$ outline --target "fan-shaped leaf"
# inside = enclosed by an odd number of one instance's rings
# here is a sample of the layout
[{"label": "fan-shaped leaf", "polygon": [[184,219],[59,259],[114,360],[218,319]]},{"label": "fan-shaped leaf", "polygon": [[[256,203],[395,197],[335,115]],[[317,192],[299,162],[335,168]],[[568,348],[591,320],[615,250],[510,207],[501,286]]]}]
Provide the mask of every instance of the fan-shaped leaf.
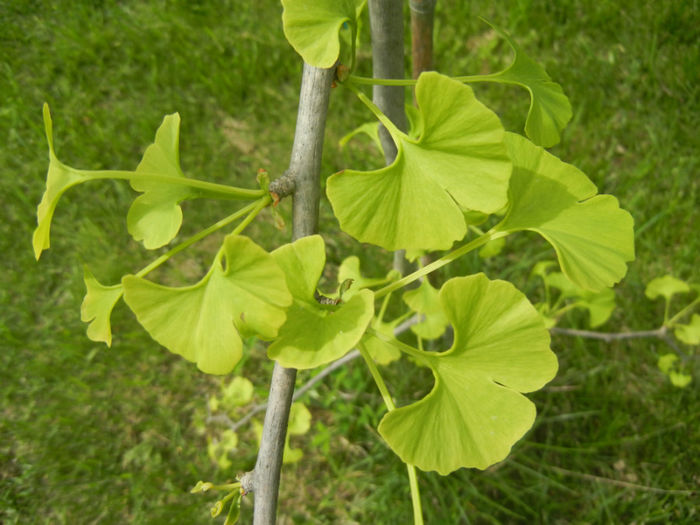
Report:
[{"label": "fan-shaped leaf", "polygon": [[569,101],[559,84],[552,82],[544,68],[524,53],[520,47],[504,31],[487,21],[496,32],[507,41],[514,52],[514,59],[510,66],[498,73],[483,76],[484,80],[520,85],[529,91],[531,100],[525,127],[526,134],[536,144],[546,147],[550,147],[560,142],[560,133],[572,117],[572,109]]},{"label": "fan-shaped leaf", "polygon": [[385,284],[391,280],[398,278],[398,272],[390,271],[385,278],[372,278],[363,276],[360,267],[360,259],[356,256],[350,256],[343,260],[339,267],[337,281],[341,284],[348,280],[352,280],[352,284],[342,297],[348,299],[354,295],[362,289]]},{"label": "fan-shaped leaf", "polygon": [[351,139],[358,135],[364,135],[368,136],[382,154],[383,150],[379,136],[379,123],[375,121],[362,124],[342,137],[339,141],[339,147],[344,148]]},{"label": "fan-shaped leaf", "polygon": [[[164,184],[158,181],[140,179],[138,176],[131,179],[131,185],[134,190],[144,193],[135,199],[130,208],[127,217],[128,231],[136,241],[142,241],[146,249],[154,249],[165,245],[176,236],[182,223],[182,210],[179,204],[186,199],[196,197],[199,193],[189,186]],[[164,116],[163,122],[156,132],[154,143],[148,146],[135,172],[142,172],[159,174],[172,177],[185,177],[181,170],[179,160],[179,134],[180,118],[178,113]]]},{"label": "fan-shaped leaf", "polygon": [[429,282],[425,278],[419,287],[405,292],[403,296],[404,302],[414,311],[424,316],[423,320],[410,327],[415,334],[424,339],[435,339],[441,336],[447,327],[448,321],[444,313],[439,297],[439,292]]},{"label": "fan-shaped leaf", "polygon": [[341,357],[355,346],[361,338],[373,315],[373,293],[368,290],[361,290],[348,301],[337,306],[319,304],[314,297],[317,285],[325,263],[325,252],[323,239],[317,235],[302,238],[291,244],[285,245],[271,253],[286,275],[288,286],[294,298],[294,302],[287,312],[287,320],[280,330],[277,338],[268,348],[268,356],[286,367],[302,369],[312,368],[332,361]]},{"label": "fan-shaped leaf", "polygon": [[556,356],[549,349],[549,335],[540,316],[522,293],[506,281],[491,281],[482,274],[472,276],[452,279],[441,288],[440,297],[445,312],[455,331],[455,342],[450,350],[438,354],[422,352],[423,360],[433,371],[435,383],[430,393],[418,402],[394,410],[385,415],[379,426],[379,432],[404,462],[415,465],[424,470],[435,470],[444,475],[461,467],[485,468],[505,458],[512,446],[533,424],[536,406],[520,393],[530,392],[540,388],[555,376],[557,368]]},{"label": "fan-shaped leaf", "polygon": [[53,215],[59,199],[69,188],[78,184],[96,178],[88,171],[76,170],[60,162],[55,154],[52,130],[52,121],[48,104],[43,105],[43,117],[47,141],[49,148],[49,165],[46,182],[46,188],[37,210],[37,227],[33,234],[33,248],[36,259],[40,258],[42,251],[50,247],[50,228]]},{"label": "fan-shaped leaf", "polygon": [[507,202],[507,189],[511,166],[503,141],[504,132],[498,117],[476,99],[470,87],[435,72],[421,73],[416,86],[416,96],[422,116],[423,131],[419,139],[413,139],[386,122],[399,151],[393,164],[378,170],[366,172],[346,170],[329,177],[327,185],[327,193],[342,229],[360,241],[373,243],[388,249],[416,248],[421,249],[446,249],[466,234],[466,227],[462,210],[467,209],[490,213],[501,209]]},{"label": "fan-shaped leaf", "polygon": [[123,294],[123,288],[121,284],[109,286],[102,285],[93,275],[86,266],[84,269],[84,280],[87,290],[86,294],[81,305],[81,321],[90,323],[87,330],[87,334],[88,338],[94,341],[103,341],[110,347],[112,338],[110,321],[111,313],[114,307]]},{"label": "fan-shaped leaf", "polygon": [[700,315],[694,313],[689,324],[679,324],[675,326],[675,336],[682,342],[689,345],[696,345],[700,344]]},{"label": "fan-shaped leaf", "polygon": [[394,332],[401,319],[399,318],[393,321],[387,323],[374,318],[371,323],[371,327],[378,332],[384,335],[386,339],[381,339],[368,335],[364,336],[361,343],[376,363],[382,365],[387,365],[397,360],[401,357],[401,353],[396,346],[387,342],[387,340],[394,340]]},{"label": "fan-shaped leaf", "polygon": [[309,65],[319,68],[329,68],[334,65],[340,53],[340,30],[344,23],[348,23],[351,30],[351,43],[356,38],[358,18],[367,0],[281,0],[284,9],[282,17],[284,33],[288,41],[297,52]]},{"label": "fan-shaped leaf", "polygon": [[690,291],[690,287],[686,282],[669,275],[664,275],[666,276],[656,278],[649,282],[645,290],[646,297],[653,300],[661,296],[663,296],[668,303],[675,294],[686,293]]},{"label": "fan-shaped leaf", "polygon": [[568,298],[575,299],[575,307],[588,310],[589,314],[589,326],[593,328],[597,327],[605,323],[610,317],[615,308],[615,294],[611,288],[605,288],[596,292],[583,289],[571,282],[563,273],[557,272],[553,272],[544,277],[545,282],[550,286],[559,289],[563,298]]},{"label": "fan-shaped leaf", "polygon": [[583,173],[573,166],[565,163],[519,135],[507,133],[506,143],[514,166],[509,192],[510,205],[504,220],[495,227],[495,231],[510,231],[529,230],[538,232],[554,247],[562,270],[571,281],[583,288],[596,291],[611,286],[620,280],[626,274],[626,263],[634,258],[633,220],[629,213],[619,208],[617,199],[609,195],[596,195],[596,187]]},{"label": "fan-shaped leaf", "polygon": [[125,276],[122,281],[125,301],[134,312],[138,320],[155,340],[170,350],[197,364],[198,368],[206,373],[223,374],[230,372],[242,356],[241,332],[256,334],[265,339],[274,338],[286,318],[285,311],[292,301],[283,273],[269,254],[246,237],[230,235],[225,238],[222,250],[225,265],[217,258],[206,276],[198,283],[192,286],[176,288],[159,285],[135,276]]}]

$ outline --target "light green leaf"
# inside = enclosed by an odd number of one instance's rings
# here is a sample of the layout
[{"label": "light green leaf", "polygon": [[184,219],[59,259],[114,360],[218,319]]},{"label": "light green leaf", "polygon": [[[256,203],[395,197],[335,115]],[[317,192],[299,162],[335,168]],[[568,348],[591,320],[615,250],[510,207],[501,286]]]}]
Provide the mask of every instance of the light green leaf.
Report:
[{"label": "light green leaf", "polygon": [[403,295],[404,302],[414,311],[424,316],[423,320],[411,326],[411,330],[421,338],[430,340],[440,337],[444,332],[447,326],[448,322],[441,304],[438,291],[425,278],[418,288],[406,291]]},{"label": "light green leaf", "polygon": [[687,386],[692,380],[692,376],[688,374],[682,373],[684,372],[671,371],[668,375],[672,385],[679,388],[683,388]]},{"label": "light green leaf", "polygon": [[207,453],[211,460],[221,469],[228,469],[231,465],[231,461],[229,458],[229,453],[237,448],[238,444],[238,436],[232,429],[225,429],[218,438],[208,440],[207,447]]},{"label": "light green leaf", "polygon": [[[198,191],[185,185],[165,184],[159,181],[145,180],[134,177],[130,183],[133,189],[144,193],[135,199],[130,208],[127,217],[128,231],[136,241],[142,241],[146,249],[154,249],[165,245],[177,235],[182,223],[182,210],[179,204],[186,199],[197,197]],[[154,143],[148,146],[136,171],[173,177],[185,177],[181,170],[179,160],[179,134],[180,118],[178,113],[164,116],[163,122],[156,133]]]},{"label": "light green leaf", "polygon": [[284,34],[289,42],[306,63],[317,68],[331,68],[336,62],[340,53],[340,30],[344,23],[348,23],[351,30],[351,42],[355,40],[357,33],[357,21],[367,0],[281,0],[284,9],[282,17]]},{"label": "light green leaf", "polygon": [[359,126],[341,138],[339,142],[339,147],[344,148],[353,137],[363,134],[368,136],[377,147],[380,152],[383,152],[383,150],[379,136],[379,122],[368,122]]},{"label": "light green leaf", "polygon": [[239,490],[239,492],[235,494],[231,501],[229,509],[224,525],[233,525],[237,524],[240,517],[240,511],[242,495]]},{"label": "light green leaf", "polygon": [[232,370],[242,355],[242,342],[240,332],[253,333],[264,339],[274,338],[286,318],[285,311],[292,301],[283,273],[269,254],[247,237],[228,235],[225,240],[221,251],[225,264],[218,257],[205,277],[196,285],[178,288],[167,287],[133,276],[125,276],[122,281],[125,301],[134,312],[138,320],[155,340],[170,350],[197,364],[200,370],[213,374],[225,374]]},{"label": "light green leaf", "polygon": [[361,338],[373,315],[373,293],[368,290],[361,290],[346,302],[336,306],[319,304],[314,297],[317,285],[325,264],[325,252],[323,239],[317,235],[302,238],[291,244],[283,246],[272,252],[272,256],[285,273],[289,289],[294,297],[294,302],[287,313],[287,320],[280,330],[277,338],[268,348],[268,356],[287,368],[308,369],[336,360],[353,348]]},{"label": "light green leaf", "polygon": [[94,178],[89,172],[73,169],[60,162],[55,154],[52,130],[52,121],[48,104],[43,105],[43,117],[46,137],[49,148],[49,165],[46,183],[46,188],[37,210],[37,227],[33,233],[32,241],[35,258],[39,259],[42,251],[50,247],[50,228],[53,215],[58,202],[63,193],[73,186]]},{"label": "light green leaf", "polygon": [[290,410],[289,421],[287,431],[289,435],[304,435],[310,428],[311,414],[304,404],[300,402],[296,402],[291,405]]},{"label": "light green leaf", "polygon": [[398,153],[393,163],[379,170],[365,172],[346,170],[333,175],[327,180],[327,193],[342,229],[360,241],[373,243],[388,249],[448,249],[454,241],[464,238],[466,231],[463,209],[489,213],[497,211],[506,204],[511,165],[503,142],[504,132],[498,117],[476,99],[470,87],[435,72],[426,72],[419,77],[416,87],[416,97],[423,119],[423,134],[416,140],[403,133],[389,122],[384,122],[397,145]]},{"label": "light green leaf", "polygon": [[546,283],[546,276],[549,270],[554,267],[557,263],[553,261],[547,260],[545,261],[540,261],[536,263],[531,272],[531,276],[538,276],[542,278]]},{"label": "light green leaf", "polygon": [[509,192],[510,206],[504,220],[495,227],[495,231],[509,231],[530,230],[539,233],[554,247],[562,270],[567,277],[580,287],[595,291],[611,286],[622,279],[627,269],[626,262],[634,260],[633,219],[629,213],[619,208],[617,199],[609,195],[596,195],[596,187],[583,173],[573,166],[565,163],[519,135],[507,133],[506,143],[514,166]]},{"label": "light green leaf", "polygon": [[[401,353],[396,346],[376,337],[365,335],[361,343],[376,363],[385,366],[397,360],[401,357]],[[378,332],[384,335],[385,339],[394,340],[394,332],[401,319],[399,318],[390,322],[385,322],[374,318],[371,323],[371,327]]]},{"label": "light green leaf", "polygon": [[550,147],[560,142],[560,133],[572,117],[572,109],[569,101],[559,84],[553,82],[543,67],[526,55],[518,45],[504,31],[487,21],[498,34],[505,39],[513,50],[515,55],[512,64],[499,73],[484,76],[485,80],[519,85],[529,90],[531,101],[525,127],[526,134],[535,144],[546,147]]},{"label": "light green leaf", "polygon": [[700,344],[700,315],[694,313],[689,324],[677,324],[675,327],[675,336],[682,342],[689,345],[696,345]]},{"label": "light green leaf", "polygon": [[489,258],[496,256],[501,253],[505,245],[506,241],[506,237],[502,237],[495,239],[491,240],[480,249],[478,253],[480,257],[484,259]]},{"label": "light green leaf", "polygon": [[227,384],[222,388],[221,399],[222,404],[227,410],[237,406],[244,405],[250,402],[253,396],[254,386],[251,381],[244,377],[240,376],[236,376]]},{"label": "light green leaf", "polygon": [[105,342],[107,346],[111,346],[112,337],[110,321],[111,313],[114,307],[123,294],[123,288],[121,284],[107,286],[100,284],[86,266],[84,268],[84,280],[87,290],[86,294],[81,305],[81,321],[90,323],[87,330],[87,334],[88,338],[94,341],[100,341]]},{"label": "light green leaf", "polygon": [[347,300],[362,289],[380,285],[387,283],[391,278],[392,271],[385,278],[371,278],[363,276],[360,267],[360,259],[356,256],[350,256],[343,260],[339,266],[337,280],[340,284],[350,279],[353,283],[343,296]]},{"label": "light green leaf", "polygon": [[666,353],[659,357],[657,364],[658,368],[665,374],[669,373],[674,365],[674,363],[678,360],[678,356],[672,353]]},{"label": "light green leaf", "polygon": [[405,104],[405,110],[408,126],[408,134],[411,138],[418,139],[423,132],[423,117],[419,109],[414,104]]},{"label": "light green leaf", "polygon": [[554,272],[549,274],[544,278],[549,286],[559,289],[563,298],[572,298],[576,300],[575,304],[577,308],[582,308],[588,310],[589,314],[589,325],[592,329],[605,323],[610,317],[615,308],[615,294],[611,288],[605,288],[597,292],[590,291],[579,287],[568,279],[563,273],[558,272]]},{"label": "light green leaf", "polygon": [[690,286],[685,282],[670,275],[666,275],[662,277],[656,278],[649,282],[645,290],[646,297],[653,300],[661,296],[664,297],[667,302],[670,301],[673,295],[681,293],[686,293],[690,291]]},{"label": "light green leaf", "polygon": [[482,274],[452,279],[441,288],[440,297],[445,312],[455,331],[455,342],[450,350],[438,354],[422,352],[422,359],[432,370],[436,382],[430,393],[418,402],[394,410],[385,415],[378,427],[381,435],[404,462],[445,475],[461,467],[485,468],[505,458],[513,445],[532,426],[535,416],[535,405],[520,393],[537,390],[553,378],[557,369],[557,360],[549,348],[550,338],[541,318],[525,296],[510,283],[503,281],[491,281]]}]

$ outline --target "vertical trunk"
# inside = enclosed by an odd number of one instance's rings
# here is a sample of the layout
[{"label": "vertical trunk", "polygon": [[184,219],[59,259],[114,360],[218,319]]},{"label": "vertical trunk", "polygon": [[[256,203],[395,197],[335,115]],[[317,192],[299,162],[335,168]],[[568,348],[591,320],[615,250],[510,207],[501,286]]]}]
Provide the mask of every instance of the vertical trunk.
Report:
[{"label": "vertical trunk", "polygon": [[421,72],[433,69],[433,37],[434,11],[437,0],[410,0],[412,51],[413,78],[417,78]]},{"label": "vertical trunk", "polygon": [[[369,7],[373,63],[373,77],[378,78],[404,78],[404,54],[403,5],[402,0],[369,0]],[[387,86],[375,85],[373,89],[373,101],[389,118],[400,130],[405,131],[407,127],[404,105],[405,101],[404,88],[397,86]],[[381,125],[380,136],[387,164],[391,163],[394,159],[397,151],[394,143],[386,129]]]},{"label": "vertical trunk", "polygon": [[[293,240],[316,233],[318,225],[321,156],[330,88],[334,69],[319,69],[304,64],[297,123],[290,163],[286,176],[293,184]],[[283,452],[296,374],[296,369],[287,369],[275,363],[272,377],[260,448],[253,476],[254,498],[254,525],[273,525],[276,520],[277,503]]]},{"label": "vertical trunk", "polygon": [[[403,4],[402,0],[369,0],[369,9],[371,33],[373,64],[373,77],[378,78],[404,78],[404,47]],[[378,85],[373,87],[373,101],[380,109],[401,131],[406,131],[407,125],[404,106],[405,102],[405,92],[403,87]],[[379,135],[384,151],[386,164],[393,162],[397,152],[396,146],[384,126],[380,125]],[[403,275],[405,271],[405,253],[402,249],[394,253],[394,267]]]}]

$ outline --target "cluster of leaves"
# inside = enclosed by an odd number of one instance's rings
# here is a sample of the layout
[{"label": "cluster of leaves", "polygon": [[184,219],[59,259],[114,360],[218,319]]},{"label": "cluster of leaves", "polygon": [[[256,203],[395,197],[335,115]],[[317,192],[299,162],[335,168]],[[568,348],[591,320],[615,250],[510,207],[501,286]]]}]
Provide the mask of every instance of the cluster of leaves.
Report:
[{"label": "cluster of leaves", "polygon": [[[535,405],[522,394],[539,389],[554,377],[557,367],[544,317],[511,283],[478,274],[450,279],[438,291],[425,278],[419,287],[402,293],[408,313],[392,320],[383,319],[392,294],[464,254],[520,231],[535,231],[554,247],[563,276],[591,294],[589,301],[596,312],[595,297],[620,280],[634,256],[632,218],[611,195],[599,195],[593,182],[582,172],[542,149],[557,143],[562,129],[571,116],[571,108],[560,87],[503,32],[499,32],[515,50],[513,64],[495,75],[450,78],[434,71],[422,74],[414,84],[418,109],[411,112],[413,127],[407,134],[401,131],[358,89],[365,81],[352,75],[360,13],[365,0],[284,0],[283,27],[288,40],[306,62],[315,67],[332,67],[343,56],[350,56],[350,73],[338,82],[353,91],[387,129],[399,150],[392,164],[372,171],[344,170],[328,178],[327,195],[343,230],[359,241],[414,253],[452,249],[405,278],[394,274],[374,279],[361,276],[358,259],[347,259],[340,268],[339,293],[330,300],[318,301],[317,286],[325,265],[325,242],[320,235],[305,237],[269,253],[241,232],[271,202],[266,176],[259,177],[259,189],[235,188],[186,177],[179,166],[179,116],[167,115],[135,171],[91,171],[74,169],[59,161],[54,150],[51,116],[45,106],[44,117],[50,159],[46,191],[38,208],[38,224],[33,241],[36,258],[48,247],[51,219],[61,194],[76,184],[106,178],[125,179],[139,193],[127,214],[128,231],[149,250],[162,247],[175,240],[183,220],[181,201],[198,198],[222,198],[252,202],[167,251],[136,273],[124,276],[118,284],[104,285],[85,269],[86,294],[81,313],[91,339],[111,344],[110,314],[122,298],[154,340],[211,374],[229,374],[242,356],[244,338],[252,336],[269,342],[268,356],[284,366],[306,370],[332,362],[359,345],[371,369],[405,355],[433,372],[434,388],[421,400],[389,411],[378,425],[380,434],[405,463],[446,474],[464,466],[483,469],[503,459],[534,422]],[[144,279],[147,274],[194,242],[237,221],[223,242],[204,278],[184,288],[166,286]],[[522,85],[530,92],[531,104],[524,136],[506,131],[495,113],[478,101],[468,83],[486,81]],[[412,312],[423,320],[413,327],[416,346],[394,339],[393,328]],[[440,352],[423,350],[421,340],[438,338],[450,324],[455,335],[451,347]],[[488,224],[488,230],[469,240],[467,233]],[[378,386],[385,388],[377,370]]]},{"label": "cluster of leaves", "polygon": [[[662,297],[665,301],[663,328],[674,333],[676,339],[685,345],[692,346],[700,345],[700,315],[691,311],[700,303],[700,286],[691,284],[669,275],[651,280],[645,290],[645,296],[651,300],[655,300]],[[666,353],[660,356],[658,362],[658,367],[669,379],[673,385],[681,388],[690,384],[692,377],[686,367],[689,360],[694,354],[687,352],[681,353],[679,349],[679,353]],[[694,293],[695,297],[677,312],[671,316],[671,304],[673,296]],[[679,322],[691,313],[693,314],[688,323]]]},{"label": "cluster of leaves", "polygon": [[[199,432],[206,433],[208,446],[207,451],[211,460],[222,470],[228,470],[231,465],[230,456],[239,449],[239,441],[238,428],[243,425],[233,423],[232,419],[240,419],[247,422],[247,418],[243,420],[244,415],[241,410],[250,404],[254,396],[254,387],[250,380],[242,376],[234,376],[231,380],[223,383],[218,394],[209,397],[206,408],[206,418],[202,417],[195,423]],[[290,436],[305,434],[310,428],[311,414],[304,404],[300,402],[294,402],[291,407],[283,458],[283,463],[295,463],[303,458],[303,450],[290,447]],[[228,427],[221,431],[212,428],[207,421],[216,419],[220,415],[222,420]],[[262,423],[254,418],[251,422],[255,436],[259,441],[262,434]]]},{"label": "cluster of leaves", "polygon": [[[672,385],[682,388],[690,384],[692,377],[687,366],[694,355],[693,348],[700,344],[700,315],[692,312],[700,302],[700,287],[678,279],[670,275],[650,280],[645,290],[646,297],[652,301],[662,297],[665,302],[663,321],[658,329],[649,331],[609,334],[597,332],[586,332],[574,331],[579,335],[599,338],[630,337],[660,337],[678,352],[666,353],[659,356],[658,367],[669,379]],[[595,292],[581,288],[568,279],[562,272],[550,271],[557,264],[552,261],[543,261],[536,264],[531,272],[532,276],[541,279],[543,286],[543,301],[534,304],[549,328],[554,327],[567,312],[578,309],[588,313],[588,327],[597,328],[609,320],[615,308],[615,295],[612,289],[605,289]],[[673,296],[694,293],[696,295],[674,314],[670,314],[670,307]],[[675,340],[691,348],[685,351],[678,347],[670,335],[675,336]],[[684,323],[680,321],[686,318],[692,313],[690,320]]]}]

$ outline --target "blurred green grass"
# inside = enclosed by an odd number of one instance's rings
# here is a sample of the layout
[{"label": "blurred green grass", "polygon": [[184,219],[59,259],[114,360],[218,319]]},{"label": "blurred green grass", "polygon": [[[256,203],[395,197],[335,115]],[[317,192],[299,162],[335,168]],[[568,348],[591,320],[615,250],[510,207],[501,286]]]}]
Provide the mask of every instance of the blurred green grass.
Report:
[{"label": "blurred green grass", "polygon": [[[62,199],[54,220],[51,248],[37,265],[30,251],[35,209],[42,193],[47,161],[40,106],[47,100],[52,107],[57,155],[68,164],[91,169],[134,167],[165,113],[180,111],[182,168],[192,176],[253,186],[256,169],[264,166],[275,178],[287,167],[295,118],[301,64],[282,36],[279,3],[152,1],[35,1],[6,1],[0,7],[0,190],[3,205],[0,244],[4,258],[0,281],[0,521],[8,523],[207,523],[209,502],[187,492],[198,479],[225,479],[252,467],[256,451],[252,433],[243,434],[230,471],[218,471],[207,455],[207,435],[201,425],[207,395],[217,391],[222,380],[205,376],[152,342],[123,307],[114,312],[115,344],[109,350],[86,339],[78,313],[83,291],[81,264],[86,263],[105,282],[141,266],[148,255],[125,234],[125,214],[133,195],[124,184],[108,183],[75,188]],[[508,50],[477,17],[482,16],[506,28],[529,54],[542,63],[571,99],[575,115],[555,153],[584,170],[604,192],[615,194],[636,219],[637,260],[618,289],[618,311],[603,329],[614,331],[657,327],[663,306],[643,298],[644,283],[666,273],[698,282],[698,123],[698,2],[659,3],[519,0],[506,3],[439,1],[436,19],[436,65],[444,73],[461,74],[494,70],[507,61]],[[444,479],[432,473],[419,474],[427,523],[692,523],[698,520],[694,499],[668,491],[696,489],[700,481],[697,364],[692,387],[674,390],[656,367],[657,358],[669,348],[652,339],[609,344],[556,337],[552,344],[560,359],[560,373],[551,385],[533,396],[540,418],[508,460],[484,472],[462,470]],[[306,453],[302,461],[284,468],[280,509],[281,523],[409,523],[411,512],[404,467],[384,445],[374,429],[384,411],[373,384],[358,362],[325,380],[306,400],[314,418],[311,432],[295,441]],[[323,171],[377,165],[362,143],[339,151],[336,140],[371,116],[343,90],[332,95]],[[528,293],[537,293],[526,276],[535,260],[553,256],[534,236],[509,241],[506,256],[485,262],[467,256],[453,272],[485,270],[491,278],[508,277]],[[370,272],[381,273],[390,256],[339,234],[325,202],[321,227],[329,244],[329,266],[354,253]],[[478,85],[474,90],[515,130],[521,130],[528,102],[525,91]],[[421,396],[431,385],[406,362],[387,370],[388,383],[407,400]],[[183,236],[227,213],[223,203],[187,203]],[[257,347],[239,369],[254,382],[262,401],[270,371]],[[171,269],[188,279],[207,264],[206,247],[196,251],[193,269],[179,259]],[[285,240],[267,217],[255,233],[266,248]],[[251,515],[246,501],[243,520]]]}]

